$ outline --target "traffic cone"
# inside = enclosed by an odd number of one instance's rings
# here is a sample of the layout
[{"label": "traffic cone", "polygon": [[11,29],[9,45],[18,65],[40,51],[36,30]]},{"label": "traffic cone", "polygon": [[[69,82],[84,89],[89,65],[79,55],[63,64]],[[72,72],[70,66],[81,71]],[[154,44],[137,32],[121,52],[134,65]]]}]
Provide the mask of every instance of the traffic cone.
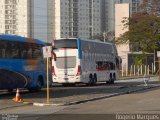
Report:
[{"label": "traffic cone", "polygon": [[14,102],[22,102],[22,98],[21,100],[19,90],[17,87],[16,93],[16,97],[12,99]]}]

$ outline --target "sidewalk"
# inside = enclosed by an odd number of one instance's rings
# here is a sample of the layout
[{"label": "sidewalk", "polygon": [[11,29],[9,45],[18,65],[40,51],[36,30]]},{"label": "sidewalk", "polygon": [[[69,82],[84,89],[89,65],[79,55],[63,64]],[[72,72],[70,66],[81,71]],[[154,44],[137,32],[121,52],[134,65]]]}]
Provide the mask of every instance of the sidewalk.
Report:
[{"label": "sidewalk", "polygon": [[134,79],[143,78],[148,77],[153,78],[157,78],[158,80],[158,76],[156,75],[148,75],[150,76],[147,75],[145,76],[129,76],[125,77],[127,76],[121,77],[119,77],[119,80]]}]

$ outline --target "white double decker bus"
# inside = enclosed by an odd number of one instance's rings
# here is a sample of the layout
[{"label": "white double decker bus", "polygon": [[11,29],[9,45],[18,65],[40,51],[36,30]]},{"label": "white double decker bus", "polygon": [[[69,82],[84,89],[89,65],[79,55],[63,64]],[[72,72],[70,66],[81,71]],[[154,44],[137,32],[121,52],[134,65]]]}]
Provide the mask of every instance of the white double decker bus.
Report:
[{"label": "white double decker bus", "polygon": [[106,43],[96,40],[85,40],[78,38],[65,38],[63,39],[58,39],[54,41],[53,55],[52,64],[52,70],[53,82],[56,83],[62,83],[63,85],[70,84],[84,83],[89,85],[93,85],[97,82],[101,82],[114,83],[115,80],[118,79],[118,69],[121,62],[121,60],[118,56],[116,48],[114,44],[110,42],[104,42]]}]

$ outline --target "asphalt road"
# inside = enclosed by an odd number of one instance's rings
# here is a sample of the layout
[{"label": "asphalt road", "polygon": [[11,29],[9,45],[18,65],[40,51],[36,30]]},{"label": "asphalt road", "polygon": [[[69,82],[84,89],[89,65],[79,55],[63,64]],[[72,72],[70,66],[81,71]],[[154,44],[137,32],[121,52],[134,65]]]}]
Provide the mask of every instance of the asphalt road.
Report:
[{"label": "asphalt road", "polygon": [[[116,116],[112,114],[114,114],[127,112],[128,113],[155,113],[155,114],[159,113],[160,108],[158,110],[159,106],[155,104],[158,104],[159,97],[158,89],[151,91],[149,91],[153,89],[148,89],[148,91],[144,90],[143,91],[129,94],[127,94],[131,92],[126,92],[125,91],[130,91],[141,88],[146,88],[148,87],[144,86],[143,79],[138,79],[140,80],[135,79],[137,80],[122,80],[118,81],[113,85],[108,85],[100,84],[96,86],[90,87],[83,86],[73,87],[57,87],[53,89],[52,94],[53,95],[51,100],[55,103],[54,101],[57,101],[57,103],[62,103],[65,101],[66,103],[70,103],[76,101],[82,101],[86,99],[89,99],[93,97],[99,97],[102,95],[110,95],[117,94],[117,95],[109,97],[104,97],[103,99],[99,100],[100,99],[94,100],[87,100],[84,102],[79,102],[83,104],[77,104],[69,105],[56,106],[58,105],[38,107],[32,105],[26,105],[19,103],[12,103],[8,96],[4,97],[1,96],[0,103],[0,114],[2,114],[2,118],[6,118],[6,114],[12,115],[18,115],[20,118],[20,120],[23,119],[33,118],[34,119],[44,119],[44,116],[48,119],[52,118],[60,120],[64,118],[65,118],[66,114],[70,115],[68,116],[67,117],[71,117],[75,119],[75,115],[80,114],[79,118],[83,117],[85,118],[87,114],[87,119],[89,118],[94,120],[97,116],[99,113],[98,117],[105,117],[103,118],[109,117],[113,118]],[[45,90],[40,92],[25,94],[23,95],[24,99],[39,101],[43,101],[45,98]],[[150,81],[149,86],[152,85],[150,86],[158,85],[156,80],[154,79]],[[118,94],[122,92],[125,92],[125,94]],[[16,108],[16,104],[21,104],[19,105]],[[109,115],[105,116],[107,115],[105,114],[111,114]],[[2,108],[4,107],[5,109]]]},{"label": "asphalt road", "polygon": [[134,93],[117,96],[105,99],[94,101],[89,102],[87,103],[75,105],[69,107],[62,111],[58,112],[58,114],[108,114],[127,113],[147,113],[160,114],[160,89],[158,88],[156,89],[152,89],[138,92]]},{"label": "asphalt road", "polygon": [[[86,103],[79,104],[75,105],[67,106],[38,107],[37,109],[33,108],[33,106],[28,106],[28,108],[23,109],[23,110],[27,114],[24,114],[18,115],[18,112],[22,111],[22,110],[18,110],[18,108],[16,109],[17,113],[14,114],[16,116],[17,114],[18,118],[18,120],[65,120],[159,120],[160,118],[160,89],[158,88],[152,88],[154,89],[150,89],[134,93],[117,96],[100,100],[86,102]],[[37,114],[31,114],[34,110]],[[44,115],[37,111],[43,111]],[[7,115],[3,115],[3,117],[5,116]],[[30,109],[30,114],[29,112]],[[27,113],[28,110],[28,115]],[[49,113],[47,114],[44,113]]]},{"label": "asphalt road", "polygon": [[45,119],[64,120],[64,119],[71,120],[159,120],[160,118],[160,89],[158,88],[154,89],[152,89],[139,92],[135,93],[118,96],[106,99],[99,100],[81,104],[75,105],[70,106],[60,111],[48,116],[42,117],[39,118],[39,120]]},{"label": "asphalt road", "polygon": [[[143,81],[143,77],[139,79],[120,80],[119,80],[114,83],[116,84],[112,85],[101,83],[100,83],[95,86],[91,86],[91,87],[83,85],[79,85],[75,87],[67,87],[55,86],[50,89],[50,103],[59,104],[68,104],[73,103],[77,101],[81,101],[90,99],[95,98],[97,98],[105,96],[122,93],[120,92],[130,91],[141,88],[145,88]],[[46,91],[44,88],[42,91],[38,92],[31,92],[31,93],[27,91],[20,91],[20,95],[24,102],[31,103],[39,102],[41,103],[46,102]],[[15,93],[9,94],[5,94],[1,93],[4,95],[0,95],[0,111],[5,108],[24,105],[22,104],[24,103],[14,103],[12,100],[13,97],[15,97]],[[153,77],[149,83],[149,85],[153,83],[154,85],[156,81],[157,83],[157,78]]]}]

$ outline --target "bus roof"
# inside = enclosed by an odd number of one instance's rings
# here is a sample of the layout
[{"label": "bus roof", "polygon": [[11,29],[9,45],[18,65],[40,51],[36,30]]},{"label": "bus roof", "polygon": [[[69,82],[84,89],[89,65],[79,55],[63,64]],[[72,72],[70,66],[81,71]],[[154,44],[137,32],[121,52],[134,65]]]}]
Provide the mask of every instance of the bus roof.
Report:
[{"label": "bus roof", "polygon": [[5,34],[0,34],[0,41],[2,39],[8,41],[12,41],[25,42],[34,43],[41,44],[45,45],[45,42],[41,41],[41,40],[29,38],[15,35]]},{"label": "bus roof", "polygon": [[85,41],[98,43],[107,44],[113,44],[113,42],[112,41],[108,41],[104,42],[98,39],[81,39],[79,40]]},{"label": "bus roof", "polygon": [[59,38],[54,40],[66,40],[64,39],[69,40],[70,39],[71,40],[75,40],[73,39],[78,40],[79,39],[83,41],[93,42],[107,44],[113,44],[113,41],[108,41],[104,42],[98,39],[85,39],[81,38],[83,39],[79,38]]}]

